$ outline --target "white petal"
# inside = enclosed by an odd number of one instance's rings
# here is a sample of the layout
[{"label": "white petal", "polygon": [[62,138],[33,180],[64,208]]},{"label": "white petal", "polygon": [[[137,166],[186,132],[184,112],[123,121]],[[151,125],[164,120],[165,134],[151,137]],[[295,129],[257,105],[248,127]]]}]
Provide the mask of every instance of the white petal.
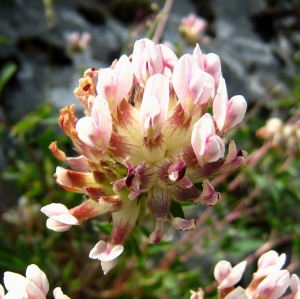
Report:
[{"label": "white petal", "polygon": [[93,259],[98,259],[98,256],[104,252],[105,252],[105,251],[107,247],[107,242],[100,240],[93,248],[90,252],[89,257]]},{"label": "white petal", "polygon": [[[11,272],[5,272],[4,275],[4,282],[5,286],[8,291],[17,292],[15,293],[20,294],[25,291],[23,290],[25,289],[27,293],[31,295],[31,298],[42,299],[46,299],[45,295],[43,293],[33,282],[21,275]],[[24,292],[23,297],[23,298],[27,298],[26,292],[25,294]]]},{"label": "white petal", "polygon": [[124,250],[124,246],[120,245],[115,245],[108,254],[104,252],[98,256],[98,259],[102,261],[108,261],[116,259],[123,251]]},{"label": "white petal", "polygon": [[222,282],[219,286],[218,288],[226,288],[235,285],[241,278],[245,269],[247,263],[248,262],[244,261],[232,268],[229,274]]},{"label": "white petal", "polygon": [[232,268],[230,262],[223,260],[217,263],[214,269],[214,276],[216,280],[220,283],[225,279],[230,272]]},{"label": "white petal", "polygon": [[81,141],[87,145],[91,147],[97,147],[99,143],[99,142],[96,141],[101,141],[101,136],[98,128],[92,118],[88,116],[87,116],[80,119],[79,120],[76,125],[76,131],[78,132],[78,136]]},{"label": "white petal", "polygon": [[227,106],[228,98],[226,84],[224,79],[222,79],[216,95],[213,102],[213,115],[216,122],[219,130],[222,130],[225,124],[227,110]]},{"label": "white petal", "polygon": [[67,295],[63,294],[63,293],[60,287],[58,287],[53,290],[53,295],[55,299],[70,299]]},{"label": "white petal", "polygon": [[105,261],[101,261],[101,264],[103,272],[106,275],[117,263],[117,259],[113,259],[115,260]]},{"label": "white petal", "polygon": [[27,267],[26,273],[26,277],[36,285],[44,294],[46,296],[49,290],[49,283],[47,278],[44,272],[40,270],[41,269],[37,266],[33,264]]},{"label": "white petal", "polygon": [[46,226],[47,228],[57,232],[63,232],[69,230],[71,227],[71,225],[68,225],[55,220],[51,218],[49,218],[46,222]]},{"label": "white petal", "polygon": [[226,296],[224,299],[248,299],[248,295],[247,297],[245,290],[241,287],[239,286],[236,288],[227,295]]},{"label": "white petal", "polygon": [[47,216],[49,217],[62,214],[63,213],[67,213],[69,212],[68,208],[64,205],[59,203],[54,203],[47,205],[41,208],[41,212],[42,212]]},{"label": "white petal", "polygon": [[65,214],[55,215],[57,216],[52,216],[51,219],[53,219],[64,224],[71,225],[76,225],[78,224],[78,220],[72,215],[68,213],[63,213]]},{"label": "white petal", "polygon": [[114,80],[114,84],[116,87],[116,93],[115,104],[113,108],[128,94],[132,86],[133,82],[133,74],[132,65],[129,60],[129,59],[126,55],[122,55],[118,62],[117,63],[113,71],[114,71],[114,75],[113,80]]},{"label": "white petal", "polygon": [[228,103],[228,109],[226,117],[226,122],[228,122],[227,126],[228,128],[232,128],[234,127],[242,121],[245,115],[247,107],[247,103],[244,97],[239,95],[231,98]]}]

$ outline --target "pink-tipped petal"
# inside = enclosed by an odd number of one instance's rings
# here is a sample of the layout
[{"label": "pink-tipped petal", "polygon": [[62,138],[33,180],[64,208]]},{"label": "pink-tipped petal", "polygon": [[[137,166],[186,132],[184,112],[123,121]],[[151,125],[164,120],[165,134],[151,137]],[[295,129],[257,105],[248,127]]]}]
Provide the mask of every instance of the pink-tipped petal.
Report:
[{"label": "pink-tipped petal", "polygon": [[207,162],[212,162],[216,161],[224,156],[225,148],[225,147],[222,140],[219,136],[215,135],[209,138],[206,147],[206,152],[205,154]]},{"label": "pink-tipped petal", "polygon": [[[174,68],[172,80],[173,86],[179,101],[182,107],[187,114],[189,113],[186,101],[189,95],[190,89],[190,84],[195,74],[199,69],[197,63],[191,55],[187,54],[181,57],[178,61]],[[200,80],[195,80],[198,81]]]},{"label": "pink-tipped petal", "polygon": [[284,264],[286,260],[286,256],[284,253],[279,256],[277,252],[273,250],[271,250],[261,255],[261,256],[258,261],[258,269],[256,273],[254,274],[255,278],[267,276],[272,273],[277,271],[281,269]]},{"label": "pink-tipped petal", "polygon": [[97,141],[97,146],[102,149],[102,152],[105,152],[108,146],[111,137],[112,131],[112,121],[111,114],[108,103],[104,98],[97,96],[97,97],[94,102],[92,110],[91,116],[96,125],[98,130],[101,137],[101,139]]},{"label": "pink-tipped petal", "polygon": [[220,284],[229,274],[232,268],[230,262],[223,260],[217,263],[214,269],[214,276],[218,283]]},{"label": "pink-tipped petal", "polygon": [[100,259],[102,261],[108,261],[116,259],[124,250],[124,246],[122,245],[117,245],[113,247],[112,248],[108,254],[104,253],[100,255],[98,259]]},{"label": "pink-tipped petal", "polygon": [[125,97],[126,97],[132,86],[133,80],[133,73],[132,66],[127,56],[123,55],[118,61],[115,66],[114,69],[108,68],[103,69],[99,74],[98,79],[97,87],[97,91],[103,98],[107,100],[111,109],[114,109],[121,101]]},{"label": "pink-tipped petal", "polygon": [[132,86],[133,82],[133,73],[132,66],[130,62],[128,57],[126,55],[122,55],[118,62],[117,63],[113,71],[114,71],[114,76],[113,78],[115,87],[116,87],[115,97],[115,101],[114,105],[112,109],[119,104],[122,99],[126,97]]},{"label": "pink-tipped petal", "polygon": [[68,174],[68,170],[62,167],[58,166],[56,169],[56,173],[55,174],[57,181],[58,184],[66,186],[72,186],[72,182],[69,177]]},{"label": "pink-tipped petal", "polygon": [[98,95],[100,95],[108,101],[113,101],[113,100],[115,97],[115,86],[113,80],[113,69],[109,68],[104,68],[99,72],[97,85],[96,87]]},{"label": "pink-tipped petal", "polygon": [[122,245],[112,245],[102,240],[98,242],[91,251],[89,257],[94,259],[98,259],[102,261],[108,261],[112,260],[116,258],[123,252],[124,248],[124,246]]},{"label": "pink-tipped petal", "polygon": [[246,265],[246,261],[244,261],[236,265],[236,266],[232,268],[230,263],[226,261],[219,261],[215,267],[214,272],[214,276],[216,280],[217,280],[219,284],[218,289],[223,289],[228,288],[235,285],[241,278],[245,269]]},{"label": "pink-tipped petal", "polygon": [[153,135],[154,140],[160,133],[163,125],[166,119],[168,110],[169,98],[169,83],[167,78],[160,74],[152,75],[147,82],[143,97],[142,106],[141,104],[140,112],[142,127],[142,132],[145,137],[149,134],[149,130],[153,131],[152,135]]},{"label": "pink-tipped petal", "polygon": [[142,39],[135,42],[132,57],[132,62],[133,72],[137,79],[139,83],[144,88],[149,77],[155,74],[161,73],[163,69],[163,65],[161,57],[159,51],[151,40],[147,39]]},{"label": "pink-tipped petal", "polygon": [[238,264],[230,270],[230,272],[227,276],[221,283],[218,287],[220,289],[227,288],[235,285],[241,278],[245,270],[245,268],[247,263],[248,262],[244,261]]},{"label": "pink-tipped petal", "polygon": [[289,287],[290,283],[290,275],[288,271],[286,270],[281,270],[272,273],[263,280],[258,286],[256,290],[253,295],[253,298],[257,298],[257,296],[262,299],[276,299],[280,298],[281,294],[282,296],[288,287]]},{"label": "pink-tipped petal", "polygon": [[41,212],[43,212],[46,216],[50,217],[62,214],[63,213],[68,213],[69,211],[67,207],[62,204],[58,203],[54,203],[50,204],[41,208]]},{"label": "pink-tipped petal", "polygon": [[117,261],[117,257],[122,253],[124,249],[124,245],[112,245],[106,242],[101,240],[94,247],[91,251],[89,257],[95,259],[99,259],[101,262],[102,269],[104,273],[105,274],[116,265]]},{"label": "pink-tipped petal", "polygon": [[89,257],[93,259],[97,259],[99,255],[103,253],[104,252],[105,252],[107,246],[107,242],[100,240],[93,248],[90,252]]},{"label": "pink-tipped petal", "polygon": [[84,143],[90,147],[101,147],[102,143],[101,142],[101,136],[98,128],[92,118],[88,116],[87,116],[80,119],[79,120],[76,125],[76,131],[77,129],[79,139]]},{"label": "pink-tipped petal", "polygon": [[111,115],[108,103],[105,99],[98,95],[94,102],[92,109],[91,117],[84,117],[79,120],[76,125],[76,131],[77,129],[79,139],[87,145],[91,147],[96,147],[102,150],[103,154],[105,152],[108,146],[111,137],[112,131],[112,122]]},{"label": "pink-tipped petal", "polygon": [[220,82],[222,79],[221,65],[219,56],[213,53],[208,53],[210,54],[204,55],[204,71],[208,73],[214,78],[215,82],[215,88],[217,89],[219,86]]},{"label": "pink-tipped petal", "polygon": [[162,60],[163,66],[169,68],[172,72],[174,68],[174,67],[178,60],[178,59],[174,52],[168,47],[162,44],[160,44],[156,46],[160,54]]},{"label": "pink-tipped petal", "polygon": [[191,143],[197,157],[198,161],[201,160],[205,152],[207,142],[209,137],[214,135],[215,131],[213,123],[211,116],[207,113],[201,117],[194,125],[191,138]]},{"label": "pink-tipped petal", "polygon": [[191,140],[192,146],[198,161],[201,167],[208,162],[213,162],[224,156],[225,148],[223,142],[219,136],[215,135],[215,129],[212,118],[210,114],[207,113],[201,117],[194,125],[192,133]]},{"label": "pink-tipped petal", "polygon": [[44,272],[40,270],[40,268],[34,264],[32,264],[28,266],[26,272],[26,277],[36,285],[44,294],[46,296],[49,290],[49,283],[47,278]]},{"label": "pink-tipped petal", "polygon": [[233,128],[242,121],[245,115],[247,107],[247,103],[244,97],[239,95],[231,98],[228,103],[228,109],[226,117],[226,127],[229,128]]}]

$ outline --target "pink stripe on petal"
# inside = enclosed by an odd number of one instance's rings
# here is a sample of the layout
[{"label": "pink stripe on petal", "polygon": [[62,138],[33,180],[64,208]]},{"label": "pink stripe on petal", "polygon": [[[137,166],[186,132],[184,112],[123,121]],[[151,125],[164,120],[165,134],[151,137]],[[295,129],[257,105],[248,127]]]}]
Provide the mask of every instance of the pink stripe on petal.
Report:
[{"label": "pink stripe on petal", "polygon": [[178,59],[174,52],[168,47],[162,44],[160,44],[156,46],[159,51],[162,61],[164,67],[168,67],[172,72],[174,68],[174,67],[178,60]]},{"label": "pink stripe on petal", "polygon": [[132,63],[133,71],[140,85],[144,87],[149,77],[155,74],[161,73],[163,69],[162,59],[158,50],[155,45],[151,40],[147,39],[142,39],[135,42],[132,57]]},{"label": "pink stripe on petal", "polygon": [[207,145],[209,142],[209,137],[215,135],[215,129],[213,123],[212,118],[210,114],[207,113],[201,117],[194,125],[191,138],[191,141],[193,149],[198,160],[200,165],[203,166],[204,162],[203,160],[205,152],[206,152]]},{"label": "pink stripe on petal", "polygon": [[172,80],[173,86],[179,101],[181,103],[182,107],[187,114],[189,113],[187,108],[186,101],[189,94],[189,86],[192,79],[196,71],[199,69],[197,63],[191,55],[187,54],[180,58],[174,68]]},{"label": "pink stripe on petal", "polygon": [[100,145],[101,146],[100,142],[101,138],[100,132],[99,132],[98,128],[92,118],[87,116],[87,117],[80,118],[76,125],[76,129],[78,133],[78,136],[81,141],[90,147],[96,147]]},{"label": "pink stripe on petal", "polygon": [[114,71],[114,77],[113,77],[115,88],[115,102],[112,108],[112,109],[117,106],[120,102],[129,92],[132,86],[133,82],[133,73],[132,66],[130,62],[128,57],[126,55],[122,55],[118,62],[117,63],[113,71]]},{"label": "pink stripe on petal", "polygon": [[157,74],[150,77],[147,82],[143,97],[143,100],[140,109],[140,114],[142,126],[142,132],[144,136],[147,136],[150,125],[153,129],[154,133],[152,138],[156,138],[160,133],[163,125],[167,117],[168,108],[169,100],[169,82],[167,78],[160,74]]},{"label": "pink stripe on petal", "polygon": [[84,117],[79,120],[76,125],[76,129],[78,133],[78,137],[87,145],[91,147],[96,147],[100,148],[104,153],[108,146],[111,137],[112,131],[112,121],[109,107],[108,103],[105,99],[98,95],[94,102],[92,109],[91,117]]},{"label": "pink stripe on petal", "polygon": [[97,96],[97,97],[94,102],[94,104],[92,110],[91,116],[96,125],[98,130],[101,137],[102,148],[102,152],[105,152],[108,146],[111,137],[112,131],[112,120],[110,110],[107,101],[101,97]]},{"label": "pink stripe on petal", "polygon": [[114,73],[113,69],[109,68],[105,68],[101,70],[98,76],[98,80],[96,88],[97,89],[97,93],[107,100],[108,101],[112,101],[115,97],[115,88],[114,81],[113,77]]}]

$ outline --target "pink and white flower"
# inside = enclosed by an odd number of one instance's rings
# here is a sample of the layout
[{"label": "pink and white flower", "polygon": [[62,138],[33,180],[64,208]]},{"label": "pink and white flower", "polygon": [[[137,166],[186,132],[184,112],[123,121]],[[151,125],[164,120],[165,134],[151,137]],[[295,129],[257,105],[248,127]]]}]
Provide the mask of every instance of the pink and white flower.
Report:
[{"label": "pink and white flower", "polygon": [[218,262],[214,270],[214,276],[218,283],[219,283],[218,288],[219,289],[223,289],[231,287],[235,285],[241,278],[245,270],[245,269],[247,262],[245,261],[242,262],[233,267],[231,265],[228,261],[223,260],[223,261]]},{"label": "pink and white flower", "polygon": [[117,245],[115,246],[110,244],[106,242],[101,240],[94,247],[91,251],[89,257],[93,259],[97,259],[101,261],[101,265],[104,273],[105,274],[116,265],[117,261],[117,257],[123,252],[124,248],[125,247],[121,245]]},{"label": "pink and white flower", "polygon": [[[49,283],[47,278],[44,272],[35,264],[32,264],[27,267],[26,273],[26,277],[19,274],[8,271],[4,273],[4,284],[8,292],[5,295],[4,290],[0,283],[0,298],[3,299],[46,299],[46,296],[49,290]],[[61,288],[57,288],[53,290],[54,299],[71,299],[62,293]]]},{"label": "pink and white flower", "polygon": [[[116,263],[116,253],[120,255],[127,237],[139,223],[147,207],[151,212],[156,222],[155,227],[148,240],[151,244],[163,240],[166,222],[172,225],[179,230],[195,229],[195,219],[184,219],[170,208],[173,203],[189,202],[213,205],[220,201],[220,195],[209,182],[209,178],[227,171],[231,171],[245,164],[245,152],[237,150],[234,141],[230,141],[228,153],[225,158],[225,147],[223,139],[229,129],[236,125],[244,116],[244,109],[237,109],[235,103],[232,107],[223,98],[225,81],[220,89],[222,76],[220,60],[216,54],[202,54],[198,44],[192,54],[187,54],[178,59],[172,50],[163,45],[156,45],[149,39],[140,39],[134,45],[132,55],[128,57],[124,55],[109,68],[97,70],[89,68],[79,82],[79,87],[73,92],[85,108],[86,116],[76,119],[74,105],[62,109],[59,121],[61,127],[72,140],[76,150],[80,155],[80,159],[67,157],[57,146],[56,142],[52,143],[50,148],[55,157],[69,165],[73,170],[57,167],[55,177],[58,184],[67,191],[85,194],[87,199],[79,206],[69,209],[62,205],[54,204],[43,208],[43,212],[48,216],[47,226],[57,231],[67,230],[73,225],[79,225],[84,221],[104,213],[111,213],[113,225],[112,231],[107,241],[100,241],[91,253],[92,257],[101,260],[103,270],[107,273]],[[213,106],[214,118],[208,113]],[[216,96],[216,88],[220,92]],[[216,106],[215,101],[221,103]]]},{"label": "pink and white flower", "polygon": [[227,89],[224,78],[222,79],[218,88],[217,94],[215,97],[213,104],[213,110],[214,118],[216,122],[219,132],[224,132],[225,130],[229,130],[233,128],[242,121],[246,112],[247,104],[243,96],[238,95],[233,97],[228,101]]}]

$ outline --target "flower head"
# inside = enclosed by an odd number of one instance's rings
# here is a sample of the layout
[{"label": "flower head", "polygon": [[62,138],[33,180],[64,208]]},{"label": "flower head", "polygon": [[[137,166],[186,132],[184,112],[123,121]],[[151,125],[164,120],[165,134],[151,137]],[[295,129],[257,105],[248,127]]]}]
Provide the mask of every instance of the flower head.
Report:
[{"label": "flower head", "polygon": [[182,17],[181,23],[179,27],[179,31],[189,44],[195,44],[198,40],[201,34],[206,30],[207,26],[207,22],[202,18],[198,17],[194,14],[189,14],[189,15],[183,18]]},{"label": "flower head", "polygon": [[[75,115],[74,106],[62,108],[59,120],[60,126],[72,140],[76,150],[80,155],[77,159],[68,157],[58,149],[56,142],[52,143],[50,148],[55,157],[71,166],[74,170],[58,167],[55,174],[57,182],[64,190],[85,194],[88,199],[79,206],[69,209],[60,204],[53,204],[41,209],[49,218],[46,225],[51,229],[63,231],[88,219],[107,212],[112,214],[113,228],[108,241],[101,241],[91,250],[90,257],[101,260],[103,270],[106,274],[115,264],[123,249],[123,245],[130,233],[139,223],[147,207],[157,221],[155,227],[148,239],[150,243],[156,243],[162,240],[165,226],[166,221],[179,230],[195,229],[195,220],[182,218],[169,208],[173,203],[188,202],[214,205],[220,201],[220,195],[209,182],[209,177],[233,170],[245,163],[246,152],[237,150],[234,141],[230,141],[228,153],[226,157],[223,136],[244,117],[245,109],[236,108],[236,103],[231,109],[226,97],[220,101],[222,108],[216,110],[214,102],[221,96],[216,90],[224,90],[220,61],[216,54],[203,55],[197,44],[193,55],[187,54],[178,59],[172,50],[163,45],[156,45],[148,39],[142,39],[135,43],[132,56],[128,57],[124,55],[109,68],[97,70],[89,69],[85,73],[74,93],[85,108],[86,116],[78,120]],[[240,97],[237,106],[246,107],[245,99]],[[195,184],[202,182],[203,190],[199,190]],[[212,106],[214,115],[207,113]],[[219,126],[221,117],[225,125]]]}]

